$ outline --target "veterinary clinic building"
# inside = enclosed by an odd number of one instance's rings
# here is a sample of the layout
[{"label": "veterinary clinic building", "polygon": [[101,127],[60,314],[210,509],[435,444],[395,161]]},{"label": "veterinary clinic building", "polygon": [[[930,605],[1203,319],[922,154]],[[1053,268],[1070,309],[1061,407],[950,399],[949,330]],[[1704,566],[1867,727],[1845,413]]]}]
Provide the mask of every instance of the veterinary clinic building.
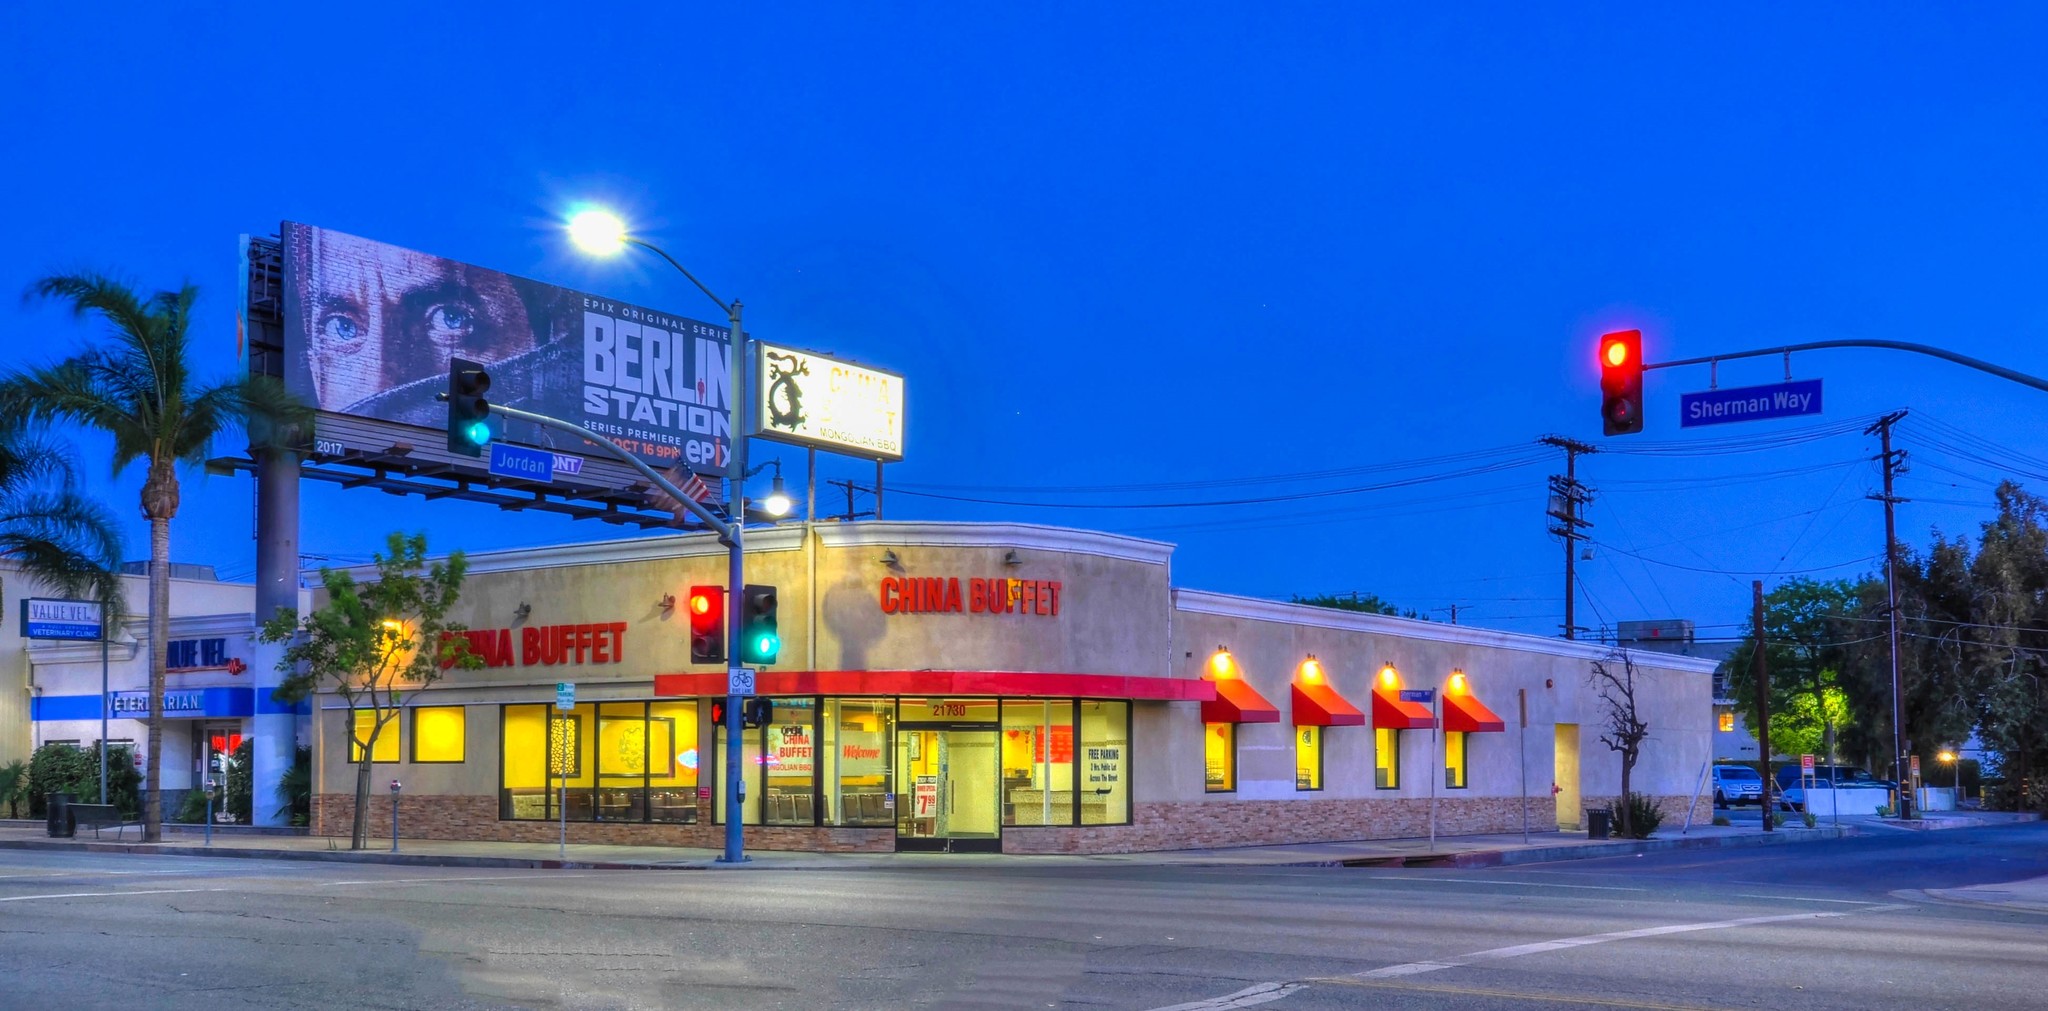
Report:
[{"label": "veterinary clinic building", "polygon": [[[743,731],[746,845],[768,849],[1109,852],[1424,835],[1470,833],[1580,825],[1582,810],[1618,793],[1619,762],[1598,739],[1603,715],[1587,676],[1608,647],[1173,588],[1168,544],[1083,531],[1013,524],[860,522],[749,532],[746,581],[778,587],[781,657],[758,675],[758,692],[772,702],[765,725]],[[706,534],[473,554],[457,614],[488,666],[458,671],[412,699],[373,748],[372,833],[389,832],[387,782],[398,779],[403,833],[434,838],[552,841],[565,814],[570,841],[717,847],[726,820],[722,666],[689,664],[688,588],[725,583],[726,552]],[[1710,752],[1710,662],[1638,653],[1638,704],[1651,729],[1633,782],[1674,809],[1682,809]],[[328,695],[316,712],[316,832],[346,833],[353,802],[352,713]],[[575,709],[555,709],[557,682],[575,683]]]}]

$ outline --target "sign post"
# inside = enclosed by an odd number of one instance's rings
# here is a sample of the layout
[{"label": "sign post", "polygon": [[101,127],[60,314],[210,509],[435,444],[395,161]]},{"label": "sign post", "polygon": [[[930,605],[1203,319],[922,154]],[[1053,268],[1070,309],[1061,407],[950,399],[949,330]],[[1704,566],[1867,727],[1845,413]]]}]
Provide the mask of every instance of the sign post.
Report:
[{"label": "sign post", "polygon": [[21,603],[21,625],[23,638],[34,640],[100,641],[102,647],[101,724],[98,745],[99,777],[99,804],[107,804],[107,751],[109,694],[108,675],[108,646],[102,605],[98,602],[47,598],[24,598]]},{"label": "sign post", "polygon": [[[560,768],[550,770],[559,772],[558,791],[558,816],[559,822],[558,857],[566,860],[566,783],[568,776],[568,763],[565,756]],[[575,710],[575,684],[571,682],[557,682],[555,707],[558,711],[569,712]],[[580,746],[580,742],[563,744],[563,749]],[[551,765],[555,764],[553,760],[556,748],[551,746]],[[566,726],[562,738],[567,743]]]}]

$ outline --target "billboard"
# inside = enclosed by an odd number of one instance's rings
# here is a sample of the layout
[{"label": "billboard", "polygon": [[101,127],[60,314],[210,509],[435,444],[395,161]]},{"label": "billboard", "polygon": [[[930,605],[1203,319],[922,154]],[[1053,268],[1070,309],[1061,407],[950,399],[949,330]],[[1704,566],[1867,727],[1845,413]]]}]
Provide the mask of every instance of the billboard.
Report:
[{"label": "billboard", "polygon": [[[675,466],[709,475],[721,471],[730,434],[729,331],[724,327],[321,228],[288,222],[282,225],[285,385],[328,415],[438,430],[444,427],[447,407],[434,396],[446,390],[448,359],[454,355],[481,362],[491,374],[491,402],[572,421],[613,440],[658,469]],[[572,437],[493,415],[493,439],[562,452],[588,451]],[[323,422],[321,433],[372,431],[377,427]]]},{"label": "billboard", "polygon": [[903,459],[904,385],[902,376],[804,351],[755,341],[756,355],[752,382],[754,435],[864,458],[893,461]]}]

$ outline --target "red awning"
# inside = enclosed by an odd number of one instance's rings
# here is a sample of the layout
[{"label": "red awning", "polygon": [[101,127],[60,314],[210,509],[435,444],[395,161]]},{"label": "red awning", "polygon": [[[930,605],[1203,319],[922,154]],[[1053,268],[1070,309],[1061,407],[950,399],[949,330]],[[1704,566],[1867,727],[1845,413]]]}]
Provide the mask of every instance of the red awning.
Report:
[{"label": "red awning", "polygon": [[1471,732],[1504,732],[1504,721],[1476,698],[1470,695],[1444,695],[1444,729],[1448,731]]},{"label": "red awning", "polygon": [[1427,729],[1433,726],[1434,721],[1429,707],[1421,703],[1401,700],[1397,690],[1377,687],[1373,690],[1372,714],[1374,727],[1380,729]]},{"label": "red awning", "polygon": [[[1216,682],[1198,679],[1066,673],[968,671],[762,671],[756,677],[756,693],[767,696],[988,696],[1060,698],[1081,697],[1117,699],[1208,702],[1217,696]],[[653,692],[659,696],[723,697],[728,684],[724,671],[655,675]]]},{"label": "red awning", "polygon": [[1364,715],[1326,683],[1292,685],[1292,704],[1293,726],[1356,726],[1364,724]]},{"label": "red awning", "polygon": [[1210,682],[1215,686],[1216,698],[1202,703],[1201,716],[1204,723],[1278,723],[1279,715],[1277,709],[1246,682],[1233,677]]}]

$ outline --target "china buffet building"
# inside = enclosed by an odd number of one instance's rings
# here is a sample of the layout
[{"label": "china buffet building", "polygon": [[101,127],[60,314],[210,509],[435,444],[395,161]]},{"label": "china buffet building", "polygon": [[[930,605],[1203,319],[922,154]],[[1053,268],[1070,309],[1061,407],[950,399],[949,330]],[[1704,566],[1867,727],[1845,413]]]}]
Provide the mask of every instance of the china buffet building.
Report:
[{"label": "china buffet building", "polygon": [[[1610,647],[1173,588],[1167,543],[1031,525],[869,522],[749,531],[746,580],[779,587],[782,652],[757,681],[773,708],[767,725],[743,731],[746,845],[772,849],[1109,852],[1425,835],[1433,796],[1438,833],[1509,831],[1580,824],[1583,810],[1618,793],[1619,761],[1599,740],[1601,707],[1586,677]],[[431,838],[553,841],[564,814],[570,841],[718,847],[725,817],[722,667],[689,665],[688,587],[725,582],[725,550],[708,533],[474,554],[457,613],[488,663],[417,694],[376,745],[372,832],[388,831],[390,805],[380,786],[398,779],[403,834]],[[1637,652],[1642,711],[1652,729],[1635,774],[1636,788],[1682,810],[1709,755],[1711,662]],[[355,715],[323,696],[316,715],[316,833],[347,832],[355,781],[347,729]],[[576,684],[574,711],[555,709],[556,683]]]}]

